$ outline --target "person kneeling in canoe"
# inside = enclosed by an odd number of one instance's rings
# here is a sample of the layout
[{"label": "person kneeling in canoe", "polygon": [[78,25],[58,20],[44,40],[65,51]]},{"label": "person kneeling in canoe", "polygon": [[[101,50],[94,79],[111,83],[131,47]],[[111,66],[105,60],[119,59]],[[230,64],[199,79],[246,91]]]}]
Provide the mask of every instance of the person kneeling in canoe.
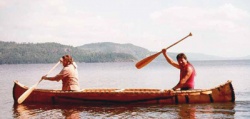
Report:
[{"label": "person kneeling in canoe", "polygon": [[176,58],[178,62],[176,62],[167,55],[166,50],[167,49],[162,49],[162,52],[168,63],[177,68],[180,69],[180,79],[177,85],[171,89],[175,90],[180,88],[182,90],[189,90],[194,89],[194,78],[196,74],[195,70],[191,63],[189,63],[189,61],[187,59],[186,55],[183,53],[178,54]]},{"label": "person kneeling in canoe", "polygon": [[73,90],[77,91],[80,90],[79,85],[78,79],[78,75],[77,66],[75,62],[73,62],[73,58],[69,55],[66,55],[61,58],[60,59],[61,64],[62,62],[63,68],[60,73],[53,77],[47,77],[46,75],[41,78],[43,79],[53,81],[58,81],[62,80],[62,90]]}]

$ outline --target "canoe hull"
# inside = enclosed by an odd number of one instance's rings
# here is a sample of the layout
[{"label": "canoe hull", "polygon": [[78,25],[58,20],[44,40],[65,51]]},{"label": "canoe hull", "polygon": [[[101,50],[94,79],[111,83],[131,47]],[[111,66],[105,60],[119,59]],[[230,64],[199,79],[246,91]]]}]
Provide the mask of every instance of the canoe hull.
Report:
[{"label": "canoe hull", "polygon": [[[133,103],[155,103],[172,104],[195,103],[200,103],[223,102],[235,102],[235,96],[233,87],[231,81],[229,81],[224,84],[214,88],[205,90],[200,90],[178,91],[163,90],[155,89],[87,89],[80,91],[76,92],[72,91],[50,90],[40,89],[35,89],[23,103],[47,103],[51,104],[70,103],[126,103],[124,104]],[[14,80],[13,94],[13,98],[15,103],[17,103],[17,99],[29,88]]]}]

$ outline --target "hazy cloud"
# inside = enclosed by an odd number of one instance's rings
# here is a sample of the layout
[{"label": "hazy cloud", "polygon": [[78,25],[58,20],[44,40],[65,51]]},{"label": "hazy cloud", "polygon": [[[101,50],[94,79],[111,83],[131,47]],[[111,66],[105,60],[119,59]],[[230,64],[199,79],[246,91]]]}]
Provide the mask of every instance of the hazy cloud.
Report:
[{"label": "hazy cloud", "polygon": [[199,52],[207,54],[230,56],[241,56],[248,55],[250,42],[248,41],[250,29],[249,23],[250,19],[249,9],[244,9],[230,2],[225,3],[221,2],[220,5],[214,6],[211,4],[206,7],[202,7],[200,1],[189,3],[181,2],[175,2],[171,4],[165,4],[169,1],[145,1],[142,6],[140,2],[121,2],[110,0],[104,2],[88,1],[48,0],[27,0],[23,1],[15,0],[0,0],[0,40],[4,41],[31,42],[35,43],[40,42],[55,42],[68,45],[79,46],[87,43],[102,42],[131,43],[154,51],[158,51],[176,41],[191,32],[195,35],[192,38],[184,43],[179,44],[170,50],[176,52]]}]

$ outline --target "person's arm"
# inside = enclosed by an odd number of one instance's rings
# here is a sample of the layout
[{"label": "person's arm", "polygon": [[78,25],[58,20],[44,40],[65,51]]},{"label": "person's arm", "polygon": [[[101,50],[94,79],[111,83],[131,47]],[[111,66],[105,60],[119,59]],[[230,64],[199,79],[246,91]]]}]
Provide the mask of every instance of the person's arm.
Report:
[{"label": "person's arm", "polygon": [[182,87],[190,77],[192,74],[193,70],[190,66],[189,68],[188,66],[187,73],[182,79],[181,78],[178,84],[173,88],[171,89],[175,90]]},{"label": "person's arm", "polygon": [[51,77],[43,76],[42,78],[45,80],[55,81],[59,81],[64,77],[60,74],[56,75],[55,77]]},{"label": "person's arm", "polygon": [[55,81],[59,81],[63,78],[68,75],[67,69],[66,71],[65,68],[63,69],[62,70],[60,73],[53,77],[47,77],[46,75],[41,78],[45,80]]},{"label": "person's arm", "polygon": [[164,56],[168,63],[177,68],[180,69],[180,68],[179,64],[172,59],[172,58],[167,55],[166,50],[167,49],[162,49],[162,52]]}]

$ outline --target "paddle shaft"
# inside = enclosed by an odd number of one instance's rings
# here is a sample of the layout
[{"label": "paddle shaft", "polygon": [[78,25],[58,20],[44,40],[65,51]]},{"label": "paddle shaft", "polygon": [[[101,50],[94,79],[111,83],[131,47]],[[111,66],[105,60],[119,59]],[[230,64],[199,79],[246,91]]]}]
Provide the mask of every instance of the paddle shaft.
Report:
[{"label": "paddle shaft", "polygon": [[[39,82],[38,82],[34,85],[32,86],[19,97],[17,101],[19,105],[20,104],[32,93],[32,92],[43,79],[40,79]],[[46,76],[52,72],[60,63],[60,61],[55,65],[54,66],[54,67],[50,69],[50,70],[46,75]]]},{"label": "paddle shaft", "polygon": [[[136,62],[136,67],[139,69],[145,66],[151,62],[153,60],[160,54],[161,54],[161,50],[160,52],[154,54],[150,56],[145,58],[137,63]],[[190,34],[178,41],[174,43],[166,48],[164,49],[168,49],[172,47],[185,39],[190,36],[192,36],[192,33],[190,33]]]},{"label": "paddle shaft", "polygon": [[[187,37],[192,36],[192,33],[190,33],[190,34],[178,41],[174,43],[166,48],[165,47],[166,50],[172,47],[182,41],[186,39]],[[158,53],[162,53],[160,52],[162,51],[158,52]]]},{"label": "paddle shaft", "polygon": [[186,39],[187,37],[192,36],[192,33],[190,33],[190,34],[178,41],[166,48],[164,49],[168,49],[182,41]]}]

